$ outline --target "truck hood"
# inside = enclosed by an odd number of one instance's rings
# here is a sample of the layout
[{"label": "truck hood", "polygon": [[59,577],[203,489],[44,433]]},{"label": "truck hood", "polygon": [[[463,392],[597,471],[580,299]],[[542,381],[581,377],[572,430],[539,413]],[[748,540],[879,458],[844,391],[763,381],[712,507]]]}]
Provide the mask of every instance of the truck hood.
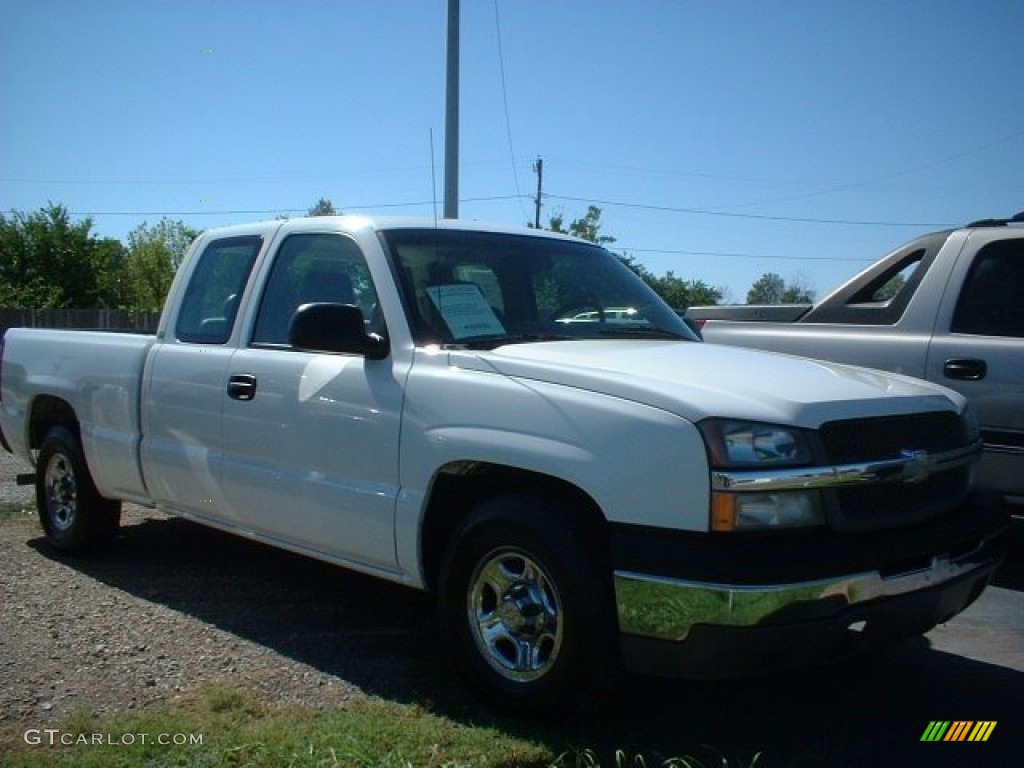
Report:
[{"label": "truck hood", "polygon": [[629,340],[582,340],[507,345],[492,351],[451,351],[450,363],[459,367],[492,372],[516,379],[528,386],[531,381],[560,385],[635,401],[665,410],[694,422],[712,416],[754,420],[812,428],[828,421],[933,411],[963,411],[965,400],[953,391],[919,380],[885,372],[767,352],[692,342]]}]

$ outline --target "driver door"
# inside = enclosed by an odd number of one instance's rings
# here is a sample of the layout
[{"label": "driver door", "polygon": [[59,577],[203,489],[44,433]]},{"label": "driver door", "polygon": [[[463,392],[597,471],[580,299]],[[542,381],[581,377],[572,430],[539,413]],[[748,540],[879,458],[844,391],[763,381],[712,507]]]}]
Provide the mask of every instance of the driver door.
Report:
[{"label": "driver door", "polygon": [[265,287],[249,344],[240,348],[229,362],[223,421],[224,459],[222,473],[224,499],[235,517],[251,530],[292,548],[373,571],[391,572],[397,567],[392,519],[398,486],[398,442],[402,392],[392,356],[374,361],[358,355],[311,353],[292,348],[288,342],[288,327],[295,310],[305,303],[326,302],[358,305],[367,318],[376,316],[376,292],[362,253],[355,241],[337,233],[301,233],[288,236],[279,247]]}]

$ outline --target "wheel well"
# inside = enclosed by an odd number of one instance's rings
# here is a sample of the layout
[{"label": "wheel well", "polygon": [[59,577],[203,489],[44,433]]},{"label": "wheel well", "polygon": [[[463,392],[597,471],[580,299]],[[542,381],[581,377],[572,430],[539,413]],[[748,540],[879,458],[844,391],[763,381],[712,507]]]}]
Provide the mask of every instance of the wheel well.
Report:
[{"label": "wheel well", "polygon": [[69,403],[57,397],[46,395],[41,395],[34,400],[31,413],[29,431],[29,448],[34,449],[39,449],[47,433],[51,427],[58,425],[65,426],[77,435],[79,431],[78,421],[75,413]]},{"label": "wheel well", "polygon": [[442,468],[435,478],[421,528],[421,551],[423,572],[428,588],[433,589],[436,585],[444,552],[457,526],[478,504],[486,499],[509,493],[529,493],[547,499],[557,511],[594,536],[604,539],[606,521],[597,503],[580,488],[559,478],[523,469],[478,462],[460,462]]}]

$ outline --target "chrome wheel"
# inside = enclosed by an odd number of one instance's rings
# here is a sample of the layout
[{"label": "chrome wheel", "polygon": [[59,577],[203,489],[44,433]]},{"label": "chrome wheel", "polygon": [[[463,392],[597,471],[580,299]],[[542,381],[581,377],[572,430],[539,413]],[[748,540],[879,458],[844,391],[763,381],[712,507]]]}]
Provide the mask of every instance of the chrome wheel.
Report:
[{"label": "chrome wheel", "polygon": [[112,542],[118,530],[120,514],[120,502],[101,497],[91,477],[78,436],[66,426],[56,425],[48,430],[39,449],[36,465],[36,499],[39,518],[49,544],[58,551],[69,554],[89,554],[98,552]]},{"label": "chrome wheel", "polygon": [[78,494],[75,473],[70,459],[62,453],[55,453],[49,459],[46,465],[44,479],[46,506],[45,512],[48,516],[52,526],[58,532],[66,532],[74,525],[77,509]]},{"label": "chrome wheel", "polygon": [[543,567],[529,553],[517,548],[503,547],[492,551],[480,560],[469,581],[467,607],[473,638],[482,657],[493,670],[506,679],[521,683],[534,681],[546,675],[556,664],[563,641],[562,602],[555,584]]}]

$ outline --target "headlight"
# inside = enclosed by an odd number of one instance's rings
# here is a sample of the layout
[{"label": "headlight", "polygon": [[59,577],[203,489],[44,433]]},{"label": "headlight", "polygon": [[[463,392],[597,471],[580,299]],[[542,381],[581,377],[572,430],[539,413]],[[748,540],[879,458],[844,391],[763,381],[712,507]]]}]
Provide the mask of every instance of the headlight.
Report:
[{"label": "headlight", "polygon": [[794,527],[811,527],[823,525],[825,520],[818,491],[806,490],[771,493],[746,493],[717,491],[712,493],[711,526],[712,531],[736,531],[769,530]]},{"label": "headlight", "polygon": [[729,468],[763,466],[779,466],[808,464],[812,462],[812,456],[806,435],[802,430],[774,425],[750,422],[727,420],[709,420],[702,423],[700,427],[708,447],[712,465],[717,468]]},{"label": "headlight", "polygon": [[[796,428],[755,422],[712,419],[699,424],[707,446],[712,471],[747,480],[756,478],[760,471],[774,471],[787,467],[809,466],[814,463],[809,433]],[[747,489],[749,485],[738,489],[718,488],[711,493],[710,528],[714,531],[744,531],[819,526],[826,522],[819,491],[813,490],[791,490],[775,492],[762,492]]]}]

